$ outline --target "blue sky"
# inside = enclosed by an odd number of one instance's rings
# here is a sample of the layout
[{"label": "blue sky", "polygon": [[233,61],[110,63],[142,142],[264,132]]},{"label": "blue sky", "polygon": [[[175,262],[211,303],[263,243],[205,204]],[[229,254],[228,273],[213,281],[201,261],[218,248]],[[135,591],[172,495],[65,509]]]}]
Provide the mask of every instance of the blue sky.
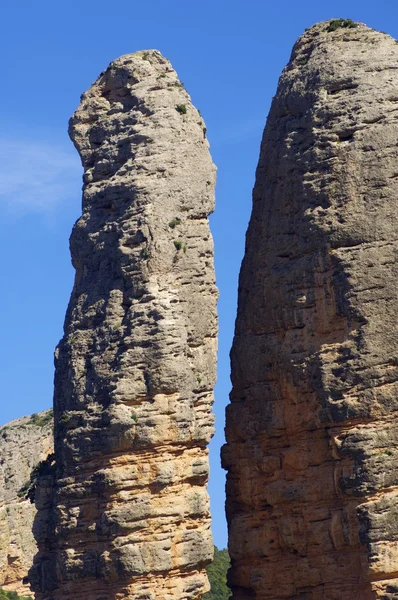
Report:
[{"label": "blue sky", "polygon": [[351,18],[398,37],[398,6],[395,0],[367,1],[297,1],[271,2],[267,0],[225,1],[154,0],[147,2],[90,0],[78,1],[21,0],[17,3],[2,0],[1,71],[3,92],[0,99],[0,213],[2,228],[0,243],[2,290],[0,297],[0,324],[3,342],[0,347],[0,371],[2,386],[0,409],[0,424],[22,415],[48,408],[52,404],[53,350],[62,333],[63,320],[73,281],[68,248],[68,239],[73,222],[80,215],[81,169],[79,160],[67,135],[67,120],[79,103],[80,96],[112,60],[121,55],[143,49],[156,48],[169,58],[206,121],[213,158],[218,167],[217,208],[211,220],[216,250],[216,267],[220,298],[219,377],[216,392],[217,433],[211,445],[211,480],[210,485],[215,541],[221,548],[227,543],[224,513],[224,475],[219,466],[219,449],[223,441],[224,409],[229,393],[229,354],[236,310],[237,280],[251,205],[251,194],[262,132],[280,72],[288,60],[293,43],[306,27],[324,19],[340,17]]}]

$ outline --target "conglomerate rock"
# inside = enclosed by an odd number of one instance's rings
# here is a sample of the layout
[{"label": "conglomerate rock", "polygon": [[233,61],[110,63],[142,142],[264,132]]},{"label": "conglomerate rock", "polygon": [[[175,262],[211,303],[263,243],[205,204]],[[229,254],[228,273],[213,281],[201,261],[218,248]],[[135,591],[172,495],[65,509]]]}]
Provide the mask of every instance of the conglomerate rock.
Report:
[{"label": "conglomerate rock", "polygon": [[0,587],[10,591],[15,591],[24,595],[30,595],[29,587],[23,584],[24,577],[26,577],[36,551],[36,545],[33,537],[32,528],[34,517],[36,513],[34,505],[26,498],[32,470],[52,452],[53,445],[52,426],[52,411],[47,411],[27,417],[20,418],[0,427]]},{"label": "conglomerate rock", "polygon": [[70,245],[76,278],[66,317],[64,337],[57,348],[54,403],[55,421],[56,486],[51,475],[43,478],[36,498],[39,511],[35,528],[40,550],[29,577],[38,599],[106,600],[125,598],[130,600],[197,599],[209,588],[205,569],[213,555],[207,490],[208,452],[206,448],[213,431],[212,401],[215,378],[216,329],[216,291],[213,267],[213,245],[207,218],[214,205],[215,168],[210,158],[204,123],[168,61],[157,50],[127,55],[115,60],[82,97],[81,103],[70,123],[70,133],[84,165],[83,213],[73,228]]},{"label": "conglomerate rock", "polygon": [[223,451],[224,466],[228,469],[227,502],[232,569],[229,576],[234,599],[268,599],[389,600],[398,598],[398,556],[397,339],[398,59],[398,44],[393,38],[360,25],[339,21],[317,24],[298,39],[287,67],[283,71],[265,128],[253,197],[253,210],[246,240],[246,250],[240,277],[238,314],[232,353],[233,390],[227,412],[227,443]]}]

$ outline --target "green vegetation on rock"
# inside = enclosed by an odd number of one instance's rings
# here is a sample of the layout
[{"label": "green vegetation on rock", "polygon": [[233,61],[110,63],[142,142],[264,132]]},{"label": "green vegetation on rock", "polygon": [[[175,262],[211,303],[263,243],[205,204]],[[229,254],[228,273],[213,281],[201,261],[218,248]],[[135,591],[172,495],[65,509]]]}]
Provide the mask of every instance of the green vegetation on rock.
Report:
[{"label": "green vegetation on rock", "polygon": [[0,600],[31,600],[27,597],[25,596],[20,596],[15,592],[11,591],[7,591],[1,588],[0,589]]},{"label": "green vegetation on rock", "polygon": [[33,413],[28,424],[32,424],[37,426],[42,427],[46,425],[52,421],[53,417],[53,410],[51,409],[43,413],[39,414],[37,413]]},{"label": "green vegetation on rock", "polygon": [[173,229],[178,225],[181,224],[181,219],[177,217],[170,221],[169,223],[169,227]]},{"label": "green vegetation on rock", "polygon": [[227,572],[230,566],[230,559],[227,549],[219,550],[215,546],[214,551],[214,561],[208,566],[207,571],[211,587],[211,590],[203,596],[203,600],[228,600],[230,597],[230,591],[226,583]]},{"label": "green vegetation on rock", "polygon": [[340,28],[355,28],[357,27],[357,23],[356,23],[350,19],[335,19],[331,21],[330,21],[327,28],[326,29],[327,32],[332,32]]}]

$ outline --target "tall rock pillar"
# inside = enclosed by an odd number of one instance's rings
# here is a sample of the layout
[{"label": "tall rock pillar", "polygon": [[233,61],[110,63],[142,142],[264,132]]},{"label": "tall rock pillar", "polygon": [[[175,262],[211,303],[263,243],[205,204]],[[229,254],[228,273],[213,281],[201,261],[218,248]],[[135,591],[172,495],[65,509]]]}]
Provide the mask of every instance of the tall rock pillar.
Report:
[{"label": "tall rock pillar", "polygon": [[204,123],[168,61],[155,50],[124,56],[114,61],[82,97],[81,103],[70,123],[70,134],[84,165],[83,212],[73,229],[70,244],[76,278],[66,317],[64,336],[56,351],[55,399],[55,489],[47,479],[39,488],[35,532],[41,548],[29,576],[38,600],[145,600],[199,599],[208,586],[205,568],[212,556],[209,504],[206,486],[208,475],[208,443],[213,431],[212,411],[217,328],[213,244],[207,219],[214,206],[215,167],[211,161]]},{"label": "tall rock pillar", "polygon": [[253,197],[253,210],[246,240],[246,251],[240,275],[238,315],[232,353],[233,390],[227,412],[227,443],[223,451],[224,466],[228,469],[227,508],[232,566],[230,577],[234,600],[305,600],[398,599],[398,388],[397,332],[398,136],[398,43],[391,37],[350,21],[337,20],[315,25],[296,42],[291,59],[281,76],[264,132]]}]

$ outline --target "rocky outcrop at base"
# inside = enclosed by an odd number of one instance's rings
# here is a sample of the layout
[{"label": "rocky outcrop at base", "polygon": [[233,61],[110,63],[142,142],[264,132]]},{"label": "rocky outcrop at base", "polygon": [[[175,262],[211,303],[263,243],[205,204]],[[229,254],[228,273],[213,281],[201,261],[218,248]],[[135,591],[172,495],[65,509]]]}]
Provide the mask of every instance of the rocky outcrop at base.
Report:
[{"label": "rocky outcrop at base", "polygon": [[36,550],[36,546],[32,531],[33,522],[36,512],[34,504],[27,497],[31,484],[31,473],[41,461],[45,460],[53,448],[53,426],[52,411],[46,411],[31,416],[17,419],[0,428],[0,587],[10,591],[15,591],[25,596],[30,595],[29,586],[23,582],[32,563]]},{"label": "rocky outcrop at base", "polygon": [[398,597],[398,453],[397,440],[398,378],[397,339],[398,57],[398,43],[391,37],[346,20],[335,20],[313,26],[296,42],[291,59],[281,77],[264,132],[253,197],[253,208],[240,278],[238,315],[232,353],[233,390],[227,412],[227,443],[223,451],[224,466],[228,469],[227,509],[232,567],[229,575],[234,600],[326,599],[330,600],[375,599],[391,600]]},{"label": "rocky outcrop at base", "polygon": [[71,255],[77,275],[65,321],[65,334],[57,349],[54,404],[56,473],[42,476],[36,498],[38,511],[35,530],[40,549],[29,577],[38,600],[98,600],[122,598],[133,600],[198,600],[209,587],[205,568],[213,555],[208,496],[208,444],[214,428],[212,412],[217,326],[212,240],[207,218],[214,205],[215,168],[211,161],[204,123],[168,61],[158,51],[145,51],[116,59],[85,94],[70,124],[70,133],[84,165],[83,212],[71,235]]}]

